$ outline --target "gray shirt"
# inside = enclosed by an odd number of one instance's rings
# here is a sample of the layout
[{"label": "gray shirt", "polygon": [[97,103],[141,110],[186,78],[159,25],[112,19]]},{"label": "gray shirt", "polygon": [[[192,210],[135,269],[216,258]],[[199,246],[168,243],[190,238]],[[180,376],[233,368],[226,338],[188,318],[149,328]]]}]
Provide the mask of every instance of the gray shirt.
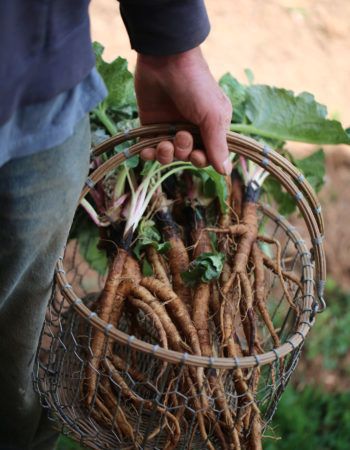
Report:
[{"label": "gray shirt", "polygon": [[0,126],[0,167],[12,159],[26,156],[59,145],[72,135],[76,124],[106,96],[107,90],[95,67],[86,78],[73,88],[54,97],[47,101],[22,107],[15,112],[7,122]]}]

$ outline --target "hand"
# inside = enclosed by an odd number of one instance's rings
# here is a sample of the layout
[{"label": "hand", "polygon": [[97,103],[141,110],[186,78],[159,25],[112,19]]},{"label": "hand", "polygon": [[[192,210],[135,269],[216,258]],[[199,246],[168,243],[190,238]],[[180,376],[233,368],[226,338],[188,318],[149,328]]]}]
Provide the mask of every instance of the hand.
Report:
[{"label": "hand", "polygon": [[232,114],[231,104],[212,76],[199,47],[183,53],[162,57],[138,55],[135,78],[135,86],[138,104],[140,120],[143,125],[156,123],[189,122],[199,127],[205,151],[198,149],[194,149],[192,135],[186,131],[179,131],[174,138],[174,142],[164,141],[158,144],[157,148],[147,148],[142,151],[141,158],[148,160],[157,159],[160,163],[165,164],[172,162],[174,157],[180,160],[189,161],[199,167],[204,167],[210,163],[220,174],[230,174],[232,169],[226,139],[226,132],[230,125]]}]

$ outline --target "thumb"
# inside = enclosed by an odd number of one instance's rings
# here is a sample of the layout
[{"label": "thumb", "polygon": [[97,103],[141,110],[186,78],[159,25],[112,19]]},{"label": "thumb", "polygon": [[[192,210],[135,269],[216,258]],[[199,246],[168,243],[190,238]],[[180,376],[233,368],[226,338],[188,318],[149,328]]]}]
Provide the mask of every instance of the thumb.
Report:
[{"label": "thumb", "polygon": [[226,133],[227,129],[226,125],[227,121],[222,116],[222,114],[218,115],[213,112],[211,112],[199,126],[202,139],[208,160],[215,170],[221,174],[228,175],[232,172],[232,164],[229,157],[229,152],[226,137]]}]

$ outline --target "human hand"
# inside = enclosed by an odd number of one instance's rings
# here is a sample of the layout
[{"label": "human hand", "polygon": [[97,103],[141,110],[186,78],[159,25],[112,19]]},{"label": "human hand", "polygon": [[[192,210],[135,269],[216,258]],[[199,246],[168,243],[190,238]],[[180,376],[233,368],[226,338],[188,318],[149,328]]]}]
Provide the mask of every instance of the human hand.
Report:
[{"label": "human hand", "polygon": [[140,120],[143,125],[158,123],[177,122],[189,122],[199,127],[204,148],[203,150],[193,148],[193,137],[188,131],[177,131],[173,142],[163,141],[155,148],[147,148],[142,151],[141,157],[146,160],[156,159],[163,164],[167,164],[173,161],[174,157],[180,160],[190,161],[198,167],[204,167],[210,163],[220,174],[230,174],[232,169],[226,138],[226,132],[231,121],[232,113],[231,103],[213,78],[198,46],[189,51],[173,55],[161,57],[142,55],[138,55],[135,77],[135,84]]}]

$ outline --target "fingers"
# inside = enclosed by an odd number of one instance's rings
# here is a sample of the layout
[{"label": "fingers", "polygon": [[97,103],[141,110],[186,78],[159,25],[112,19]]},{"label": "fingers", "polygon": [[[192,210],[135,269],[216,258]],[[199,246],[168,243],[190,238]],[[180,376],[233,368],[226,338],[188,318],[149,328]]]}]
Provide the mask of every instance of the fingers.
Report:
[{"label": "fingers", "polygon": [[199,168],[203,168],[207,166],[208,166],[208,161],[205,153],[201,150],[193,150],[190,155],[190,162],[194,165]]},{"label": "fingers", "polygon": [[172,162],[174,158],[174,146],[172,142],[168,141],[162,141],[157,145],[156,152],[156,158],[159,162],[160,163],[164,165]]},{"label": "fingers", "polygon": [[182,160],[189,161],[196,167],[201,168],[208,166],[208,160],[206,155],[204,151],[198,149],[192,150],[193,141],[191,136],[191,150],[180,150],[180,154],[178,147],[174,146],[171,142],[167,141],[162,141],[156,148],[152,148],[148,147],[141,151],[141,158],[146,161],[151,160],[158,160],[162,164],[168,164],[173,161],[173,157],[177,149],[177,158]]},{"label": "fingers", "polygon": [[226,133],[229,127],[232,115],[232,106],[228,99],[224,95],[219,109],[211,109],[206,115],[203,120],[199,125],[203,142],[209,162],[214,168],[218,172],[224,175],[229,175],[232,170],[232,164],[229,158],[229,152],[226,137]]},{"label": "fingers", "polygon": [[143,149],[140,154],[141,158],[146,161],[153,160],[155,160],[156,156],[156,149],[154,148],[148,147],[144,149]]},{"label": "fingers", "polygon": [[191,134],[189,132],[185,131],[180,131],[176,133],[174,140],[174,154],[177,159],[184,161],[188,161],[193,148],[193,138]]},{"label": "fingers", "polygon": [[156,148],[147,147],[141,151],[140,155],[142,159],[147,161],[150,160],[158,160],[162,165],[168,164],[172,162],[174,158],[174,146],[172,142],[168,141],[161,141]]},{"label": "fingers", "polygon": [[[193,149],[193,137],[189,132],[185,131],[180,131],[176,133],[173,143],[169,141],[163,141],[158,144],[156,148],[148,147],[142,150],[141,155],[142,159],[147,160],[158,160],[162,164],[168,164],[172,162],[174,158],[184,161],[189,161],[191,153]],[[203,162],[203,157],[199,159]],[[194,159],[196,161],[196,155]]]},{"label": "fingers", "polygon": [[[213,116],[206,119],[206,126],[201,126],[201,132],[203,141],[206,151],[197,149],[193,150],[193,137],[188,131],[181,131],[177,132],[173,142],[167,141],[161,141],[156,148],[146,148],[142,150],[141,157],[145,160],[157,160],[163,165],[171,163],[175,158],[184,161],[189,161],[195,166],[201,168],[208,166],[210,162],[218,172],[224,174],[229,174],[232,170],[232,165],[228,157],[229,153],[226,140],[226,127],[219,123],[217,117]],[[230,123],[231,115],[231,111],[228,121]]]}]

